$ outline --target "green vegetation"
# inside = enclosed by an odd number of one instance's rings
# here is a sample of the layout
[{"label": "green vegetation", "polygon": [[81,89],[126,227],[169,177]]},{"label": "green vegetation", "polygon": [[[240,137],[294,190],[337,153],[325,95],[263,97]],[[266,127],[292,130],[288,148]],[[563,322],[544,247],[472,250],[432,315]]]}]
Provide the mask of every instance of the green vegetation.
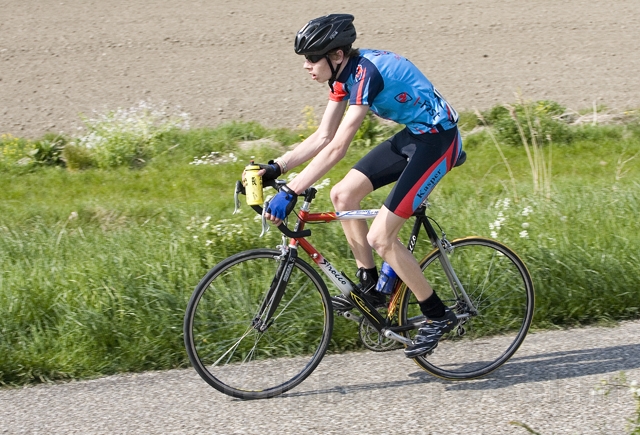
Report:
[{"label": "green vegetation", "polygon": [[[296,131],[270,129],[255,123],[230,123],[214,129],[186,129],[187,118],[142,107],[123,118],[115,112],[88,122],[83,137],[46,136],[36,142],[4,135],[0,139],[0,384],[15,384],[183,366],[188,364],[182,341],[182,318],[191,291],[206,271],[221,259],[240,250],[279,244],[276,230],[259,239],[260,224],[248,206],[232,217],[234,183],[249,160],[265,161],[281,155],[287,147],[314,131],[314,114],[307,111],[305,123]],[[577,122],[579,115],[567,116],[564,109],[551,102],[517,103],[511,108],[495,108],[479,116],[464,112],[461,123],[468,159],[465,165],[452,171],[431,196],[431,214],[444,228],[451,239],[472,234],[492,236],[509,244],[526,262],[534,278],[538,300],[534,328],[551,328],[640,318],[640,294],[637,283],[640,237],[634,227],[640,206],[640,124],[638,112],[625,114],[622,120],[604,126]],[[326,185],[334,184],[378,139],[397,130],[370,117],[346,158],[328,173]],[[339,225],[314,226],[313,243],[343,271],[356,271]],[[331,351],[340,351],[359,347],[354,323],[337,320]],[[377,208],[388,192],[387,187],[366,198],[363,208]],[[331,209],[327,186],[318,193],[317,209]]]}]

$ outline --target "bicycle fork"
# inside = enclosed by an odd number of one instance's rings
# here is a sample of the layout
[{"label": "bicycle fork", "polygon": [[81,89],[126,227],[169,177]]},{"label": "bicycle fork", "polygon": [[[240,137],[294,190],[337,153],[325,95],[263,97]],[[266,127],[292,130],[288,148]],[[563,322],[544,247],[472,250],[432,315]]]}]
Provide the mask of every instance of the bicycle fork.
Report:
[{"label": "bicycle fork", "polygon": [[273,316],[283,296],[296,260],[297,254],[297,250],[293,249],[286,251],[283,249],[276,273],[271,283],[268,291],[256,314],[252,323],[253,328],[261,332],[265,332],[274,322]]}]

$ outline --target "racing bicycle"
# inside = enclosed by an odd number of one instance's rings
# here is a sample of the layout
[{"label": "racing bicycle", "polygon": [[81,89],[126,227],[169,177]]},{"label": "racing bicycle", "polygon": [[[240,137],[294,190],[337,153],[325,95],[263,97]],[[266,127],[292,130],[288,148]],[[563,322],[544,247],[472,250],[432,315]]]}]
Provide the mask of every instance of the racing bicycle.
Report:
[{"label": "racing bicycle", "polygon": [[[311,231],[304,224],[374,218],[379,210],[358,210],[338,212],[310,212],[317,190],[311,186],[301,196],[304,200],[291,230],[284,221],[278,228],[282,233],[282,243],[274,249],[262,248],[247,250],[228,257],[213,267],[196,286],[188,304],[184,321],[184,338],[187,354],[197,373],[211,386],[223,393],[241,399],[259,399],[277,396],[297,386],[313,372],[324,356],[330,343],[334,321],[334,310],[325,280],[315,268],[298,254],[304,251],[326,279],[351,301],[355,308],[335,314],[358,323],[359,337],[365,347],[374,351],[388,351],[408,345],[425,319],[411,290],[398,278],[386,307],[377,309],[364,298],[359,288],[309,241]],[[421,368],[434,375],[449,380],[467,380],[486,375],[501,366],[514,354],[525,339],[534,313],[534,290],[531,277],[523,261],[509,248],[496,240],[473,236],[449,241],[439,224],[426,214],[426,202],[415,211],[407,248],[413,253],[419,241],[429,241],[431,250],[419,263],[427,279],[446,305],[455,312],[458,319],[457,326],[443,337],[434,351],[413,359]],[[238,195],[244,193],[244,186],[238,180],[235,194],[236,208],[239,204]],[[275,180],[267,184],[277,189],[285,183]],[[264,206],[254,205],[253,210],[262,215]],[[268,227],[263,216],[263,231]]]}]

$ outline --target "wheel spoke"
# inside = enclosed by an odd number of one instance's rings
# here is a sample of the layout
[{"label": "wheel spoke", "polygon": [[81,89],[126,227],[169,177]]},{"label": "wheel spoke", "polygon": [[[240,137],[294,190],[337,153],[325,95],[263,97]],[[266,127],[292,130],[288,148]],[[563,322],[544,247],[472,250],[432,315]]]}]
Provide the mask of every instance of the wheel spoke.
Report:
[{"label": "wheel spoke", "polygon": [[218,365],[222,359],[223,359],[228,355],[231,357],[227,359],[226,363],[230,362],[231,358],[232,358],[233,354],[244,338],[250,333],[252,328],[250,328],[224,353],[211,365],[214,366],[214,367]]}]

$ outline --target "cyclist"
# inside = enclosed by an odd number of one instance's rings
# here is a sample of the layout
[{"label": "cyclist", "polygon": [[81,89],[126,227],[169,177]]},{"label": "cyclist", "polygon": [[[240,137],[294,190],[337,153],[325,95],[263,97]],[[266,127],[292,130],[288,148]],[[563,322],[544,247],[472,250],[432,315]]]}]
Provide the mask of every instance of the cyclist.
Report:
[{"label": "cyclist", "polygon": [[[385,303],[385,297],[375,290],[378,274],[373,255],[372,248],[387,262],[414,293],[426,318],[412,342],[405,350],[407,358],[423,355],[436,347],[439,339],[456,326],[456,316],[443,303],[427,282],[416,259],[397,238],[402,225],[423,202],[434,187],[458,160],[463,161],[462,143],[457,127],[457,114],[426,77],[406,58],[388,51],[352,48],[356,35],[352,14],[332,14],[311,20],[295,35],[295,53],[306,56],[303,67],[316,82],[329,84],[329,100],[318,129],[294,149],[262,166],[265,179],[273,179],[289,170],[310,160],[309,164],[270,201],[264,216],[278,226],[292,210],[299,195],[319,179],[344,157],[353,138],[369,110],[381,117],[405,125],[404,129],[380,144],[363,157],[331,191],[331,199],[336,211],[359,209],[361,200],[375,189],[394,183],[395,184],[369,229],[366,221],[346,221],[341,223],[358,267],[359,287],[369,301],[378,306]],[[343,311],[353,308],[350,301],[342,295],[332,297],[334,308]]]}]

